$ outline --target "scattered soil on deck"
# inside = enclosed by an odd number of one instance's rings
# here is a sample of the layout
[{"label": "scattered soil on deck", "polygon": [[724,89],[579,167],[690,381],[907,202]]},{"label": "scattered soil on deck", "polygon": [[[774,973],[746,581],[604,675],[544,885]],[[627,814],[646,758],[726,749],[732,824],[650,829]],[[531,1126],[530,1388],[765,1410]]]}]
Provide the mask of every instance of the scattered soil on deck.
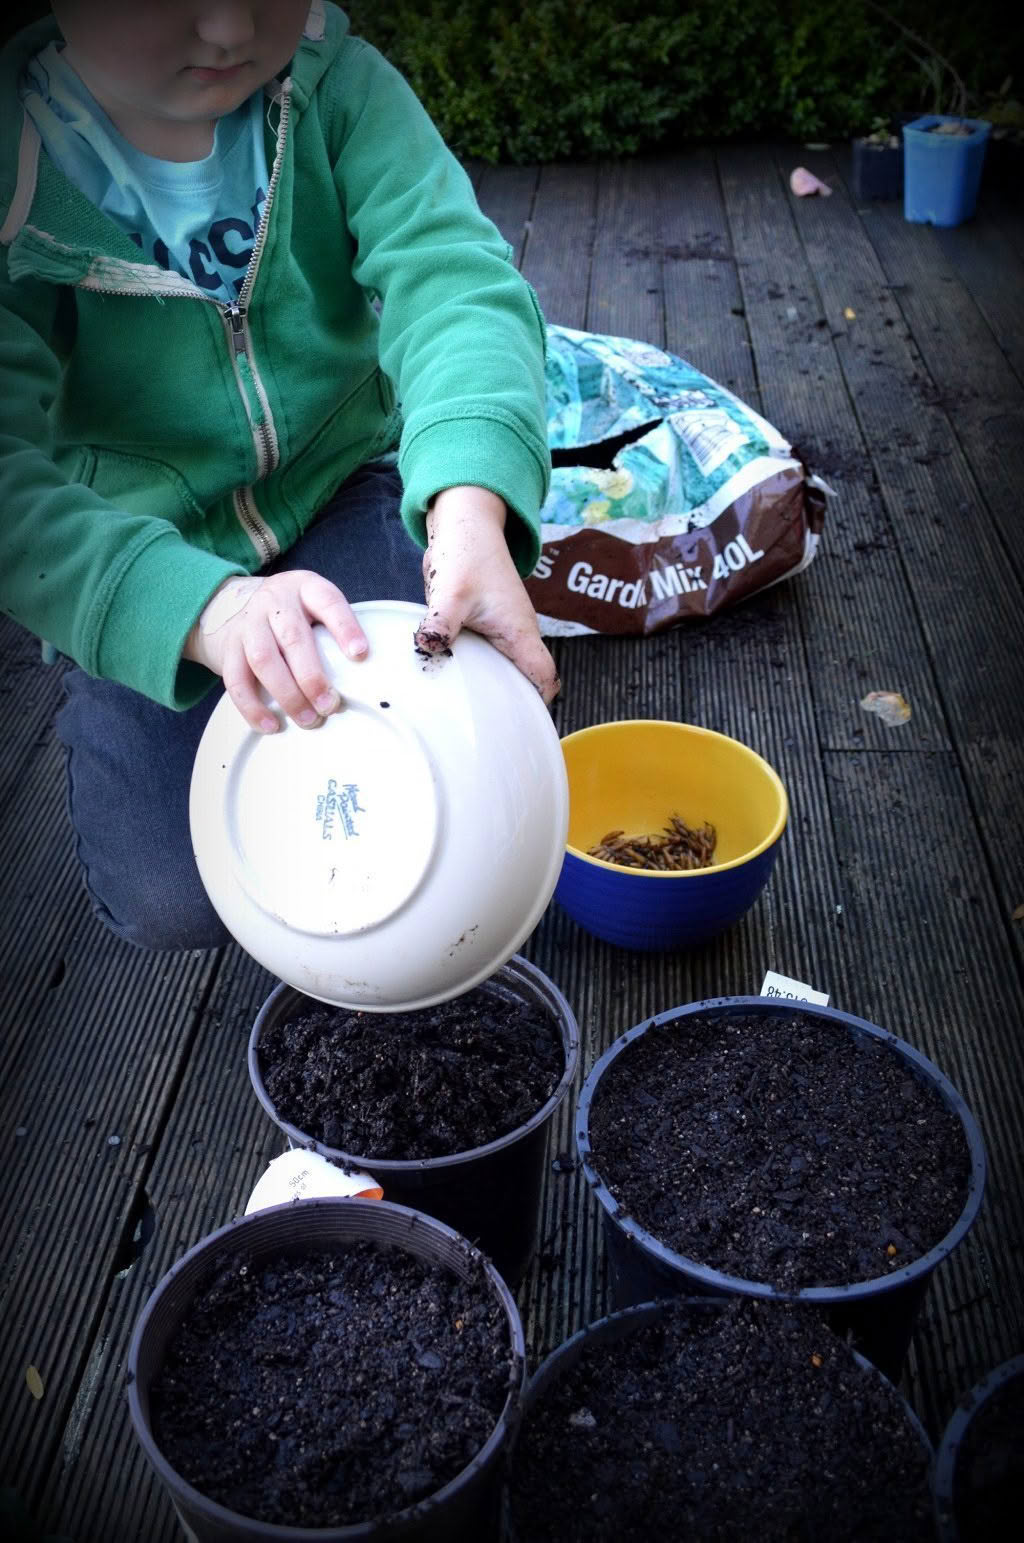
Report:
[{"label": "scattered soil on deck", "polygon": [[861,1364],[811,1309],[737,1301],[725,1307],[699,1309],[678,1305],[617,1343],[594,1344],[528,1410],[514,1451],[510,1488],[510,1513],[517,1543],[650,1543],[687,1538],[709,1543],[792,1543],[796,1540],[828,1539],[830,1543],[916,1543],[934,1539],[926,1449],[892,1385]]},{"label": "scattered soil on deck", "polygon": [[259,1064],[267,1091],[282,1117],[323,1144],[358,1157],[403,1160],[429,1158],[472,1150],[512,1131],[532,1118],[552,1095],[566,1067],[560,1029],[550,1014],[487,984],[449,1002],[413,1012],[384,1014],[348,1011],[305,999],[305,1005],[286,1021],[270,1026],[260,1037]]},{"label": "scattered soil on deck", "polygon": [[505,1312],[479,1266],[468,1281],[395,1249],[360,1242],[346,1249],[251,1264],[239,1259],[223,1263],[192,1306],[175,1335],[153,1397],[153,1429],[158,1444],[172,1466],[200,1492],[250,1519],[306,1527],[336,1527],[373,1519],[419,1501],[452,1480],[483,1446],[500,1416],[517,1368]]},{"label": "scattered soil on deck", "polygon": [[789,1290],[875,1279],[908,1265],[942,1240],[964,1210],[970,1169],[967,1142],[959,1118],[891,1045],[806,1014],[695,1015],[647,1033],[625,1048],[601,1081],[590,1116],[594,1166],[625,1213],[674,1251],[720,1271]]},{"label": "scattered soil on deck", "polygon": [[1024,1490],[1024,1370],[998,1387],[970,1422],[956,1460],[954,1498],[955,1519],[961,1543],[993,1543],[1005,1535],[1009,1520],[1019,1509],[1020,1496]]}]

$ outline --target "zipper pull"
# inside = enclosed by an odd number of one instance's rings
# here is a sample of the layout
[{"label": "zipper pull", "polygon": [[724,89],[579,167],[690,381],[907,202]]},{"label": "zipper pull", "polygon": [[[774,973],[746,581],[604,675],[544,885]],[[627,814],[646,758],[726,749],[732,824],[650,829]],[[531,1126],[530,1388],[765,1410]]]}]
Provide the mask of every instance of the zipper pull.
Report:
[{"label": "zipper pull", "polygon": [[244,324],[246,313],[245,309],[236,303],[232,303],[224,307],[224,315],[229,325],[234,354],[241,354],[245,352]]}]

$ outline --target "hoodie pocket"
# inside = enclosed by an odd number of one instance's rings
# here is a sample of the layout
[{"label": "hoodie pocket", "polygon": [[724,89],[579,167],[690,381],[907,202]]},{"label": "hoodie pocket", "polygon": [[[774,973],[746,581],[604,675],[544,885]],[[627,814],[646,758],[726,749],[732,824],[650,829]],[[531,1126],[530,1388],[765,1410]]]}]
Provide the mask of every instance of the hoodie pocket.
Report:
[{"label": "hoodie pocket", "polygon": [[128,512],[167,520],[192,538],[199,536],[203,520],[203,508],[189,484],[173,467],[155,459],[93,446],[75,446],[59,453],[55,460],[68,481],[86,486],[118,508]]}]

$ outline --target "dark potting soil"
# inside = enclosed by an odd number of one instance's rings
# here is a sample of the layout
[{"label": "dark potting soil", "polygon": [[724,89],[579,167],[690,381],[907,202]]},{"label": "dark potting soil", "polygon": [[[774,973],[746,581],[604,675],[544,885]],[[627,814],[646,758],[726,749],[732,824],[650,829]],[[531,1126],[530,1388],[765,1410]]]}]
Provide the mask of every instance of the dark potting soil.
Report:
[{"label": "dark potting soil", "polygon": [[259,1066],[267,1090],[280,1116],[324,1145],[359,1157],[402,1160],[443,1156],[474,1149],[516,1129],[541,1110],[560,1080],[566,1064],[559,1027],[551,1014],[486,984],[453,1000],[420,1010],[389,1015],[337,1009],[307,998],[290,1018],[267,1028],[259,1040]]},{"label": "dark potting soil", "polygon": [[667,1247],[717,1271],[791,1290],[874,1279],[906,1266],[940,1242],[958,1219],[966,1201],[971,1160],[961,1122],[936,1092],[887,1044],[804,1014],[694,1015],[641,1036],[621,1053],[600,1084],[590,1116],[592,1162],[622,1210]]},{"label": "dark potting soil", "polygon": [[666,1543],[688,1538],[707,1543],[923,1543],[934,1538],[927,1450],[894,1389],[872,1370],[863,1368],[811,1308],[736,1300],[724,1306],[695,1308],[678,1302],[618,1343],[594,1344],[527,1409],[512,1457],[509,1502],[516,1543]]},{"label": "dark potting soil", "polygon": [[346,1249],[252,1263],[238,1258],[223,1263],[191,1307],[171,1343],[152,1398],[154,1439],[175,1470],[204,1495],[249,1518],[295,1526],[345,1526],[400,1510],[444,1486],[476,1455],[493,1430],[518,1370],[505,1312],[481,1268],[467,1281],[392,1247],[361,1242]]},{"label": "dark potting soil", "polygon": [[954,1497],[954,1510],[960,1543],[1000,1543],[1018,1533],[1020,1502],[1024,1489],[1024,1370],[997,1387],[971,1421],[956,1458]]}]

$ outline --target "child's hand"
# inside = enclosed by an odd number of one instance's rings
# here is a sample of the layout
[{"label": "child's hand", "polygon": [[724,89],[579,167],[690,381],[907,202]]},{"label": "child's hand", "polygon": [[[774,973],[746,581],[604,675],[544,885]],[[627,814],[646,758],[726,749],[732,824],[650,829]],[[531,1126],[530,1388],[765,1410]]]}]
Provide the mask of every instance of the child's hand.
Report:
[{"label": "child's hand", "polygon": [[231,577],[213,595],[186,639],[183,655],[221,676],[227,692],[251,728],[270,734],[281,726],[262,700],[258,688],[261,684],[286,714],[302,727],[314,727],[341,705],[341,699],[325,675],[311,629],[313,622],[322,623],[349,658],[358,659],[368,653],[368,641],[344,595],[333,583],[309,570],[294,570],[261,577]]},{"label": "child's hand", "polygon": [[480,487],[462,486],[447,489],[436,496],[427,517],[428,548],[423,561],[428,612],[415,638],[418,646],[431,653],[443,651],[464,626],[486,637],[519,668],[549,704],[561,686],[552,657],[540,637],[536,615],[508,549],[504,534],[506,508],[501,498]]}]

